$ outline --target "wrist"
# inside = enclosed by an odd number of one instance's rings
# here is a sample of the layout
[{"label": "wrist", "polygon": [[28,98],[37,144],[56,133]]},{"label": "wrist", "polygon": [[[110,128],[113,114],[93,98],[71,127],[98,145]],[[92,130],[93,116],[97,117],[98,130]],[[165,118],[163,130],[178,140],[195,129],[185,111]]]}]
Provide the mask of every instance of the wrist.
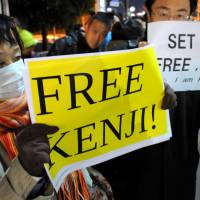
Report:
[{"label": "wrist", "polygon": [[38,177],[36,178],[41,177],[42,177],[42,172],[44,168],[40,167],[40,168],[36,166],[36,164],[29,162],[25,161],[24,158],[19,155],[18,158],[19,161],[21,165],[28,174],[33,177]]}]

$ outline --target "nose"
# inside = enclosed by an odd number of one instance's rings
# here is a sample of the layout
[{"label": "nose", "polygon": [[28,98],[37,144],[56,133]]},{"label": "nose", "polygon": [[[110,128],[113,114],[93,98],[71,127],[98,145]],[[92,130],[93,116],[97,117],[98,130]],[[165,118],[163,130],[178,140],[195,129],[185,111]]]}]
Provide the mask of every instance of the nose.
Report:
[{"label": "nose", "polygon": [[170,15],[169,20],[177,20],[177,17],[175,16],[171,16]]}]

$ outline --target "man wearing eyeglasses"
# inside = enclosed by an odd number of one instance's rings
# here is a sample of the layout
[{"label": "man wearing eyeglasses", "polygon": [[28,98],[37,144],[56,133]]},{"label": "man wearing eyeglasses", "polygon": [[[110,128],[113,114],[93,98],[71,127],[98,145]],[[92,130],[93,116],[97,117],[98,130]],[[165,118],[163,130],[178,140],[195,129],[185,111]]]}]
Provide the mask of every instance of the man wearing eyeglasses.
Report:
[{"label": "man wearing eyeglasses", "polygon": [[[199,109],[200,101],[200,94],[198,91],[192,92],[189,91],[185,92],[176,92],[178,105],[176,109],[172,110],[170,114],[171,118],[172,132],[173,136],[171,140],[162,144],[155,149],[151,149],[149,154],[153,164],[154,171],[150,169],[149,172],[149,176],[152,181],[149,190],[151,192],[152,185],[157,186],[157,188],[162,195],[159,199],[166,200],[174,200],[178,199],[185,200],[195,200],[195,181],[197,165],[198,161],[197,142],[198,128],[200,124],[200,107]],[[148,19],[150,22],[175,20],[176,21],[182,21],[189,20],[197,5],[197,0],[146,0],[145,4],[148,12]]]},{"label": "man wearing eyeglasses", "polygon": [[148,11],[150,21],[158,21],[175,20],[179,20],[183,21],[184,20],[188,20],[193,12],[195,11],[197,4],[197,0],[146,0],[146,2],[145,4]]}]

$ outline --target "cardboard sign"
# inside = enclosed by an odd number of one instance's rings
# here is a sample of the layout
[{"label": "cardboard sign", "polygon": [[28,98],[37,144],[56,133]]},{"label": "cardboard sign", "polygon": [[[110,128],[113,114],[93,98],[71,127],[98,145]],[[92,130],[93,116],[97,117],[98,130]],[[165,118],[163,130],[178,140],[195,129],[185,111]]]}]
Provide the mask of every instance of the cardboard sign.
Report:
[{"label": "cardboard sign", "polygon": [[154,45],[155,47],[158,58],[158,62],[161,68],[162,73],[164,78],[170,85],[175,91],[200,90],[200,28],[199,30],[200,24],[199,22],[184,21],[182,22],[169,21],[161,22],[153,22],[148,25],[148,42]]},{"label": "cardboard sign", "polygon": [[65,176],[72,171],[99,163],[149,145],[170,139],[171,131],[169,124],[167,124],[167,112],[160,109],[160,106],[164,92],[162,79],[156,56],[153,47],[146,47],[137,50],[102,53],[52,57],[26,60],[26,71],[24,77],[28,99],[32,122],[44,123],[58,126],[60,131],[49,138],[51,149],[51,165],[47,167],[49,174],[57,191]]}]

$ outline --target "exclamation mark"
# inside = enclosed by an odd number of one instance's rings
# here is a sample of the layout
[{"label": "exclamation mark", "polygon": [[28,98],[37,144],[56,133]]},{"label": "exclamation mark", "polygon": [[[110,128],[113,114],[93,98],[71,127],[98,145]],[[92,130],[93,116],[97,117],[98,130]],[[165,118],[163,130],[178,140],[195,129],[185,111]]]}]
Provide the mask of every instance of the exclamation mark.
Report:
[{"label": "exclamation mark", "polygon": [[[152,109],[152,119],[154,123],[155,117],[155,104],[153,104]],[[155,123],[153,126],[152,124],[152,129],[155,129],[156,127]]]}]

